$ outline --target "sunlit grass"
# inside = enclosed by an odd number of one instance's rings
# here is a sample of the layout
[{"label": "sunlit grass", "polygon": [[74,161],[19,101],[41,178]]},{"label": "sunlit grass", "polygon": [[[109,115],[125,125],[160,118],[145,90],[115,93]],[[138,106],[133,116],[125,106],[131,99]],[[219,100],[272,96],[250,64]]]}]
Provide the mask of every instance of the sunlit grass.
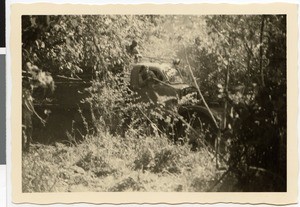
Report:
[{"label": "sunlit grass", "polygon": [[191,152],[189,145],[178,146],[171,143],[169,139],[165,137],[152,136],[148,137],[125,137],[113,136],[108,133],[100,133],[96,136],[93,136],[88,138],[81,143],[75,146],[68,146],[61,144],[57,144],[54,146],[32,145],[29,153],[23,155],[23,192],[56,192],[79,191],[103,192],[106,191],[145,191],[149,192],[182,191],[205,191],[213,180],[216,172],[214,162],[210,156],[207,156],[207,151],[201,149],[196,152]]}]

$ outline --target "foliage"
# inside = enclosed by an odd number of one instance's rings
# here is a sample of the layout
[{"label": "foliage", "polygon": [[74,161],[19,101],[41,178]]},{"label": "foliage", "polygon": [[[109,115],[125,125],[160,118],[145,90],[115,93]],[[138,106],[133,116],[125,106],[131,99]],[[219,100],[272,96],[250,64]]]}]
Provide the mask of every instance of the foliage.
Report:
[{"label": "foliage", "polygon": [[99,122],[96,120],[101,120],[100,124],[104,125],[105,127],[110,133],[123,136],[132,130],[136,131],[138,136],[149,135],[153,133],[159,136],[167,133],[171,138],[175,139],[174,128],[176,123],[178,122],[178,115],[175,108],[171,108],[161,104],[147,102],[143,102],[137,94],[137,93],[131,90],[128,83],[119,74],[113,75],[115,76],[110,75],[110,81],[106,82],[96,82],[87,90],[90,92],[90,96],[84,101],[88,102],[92,109],[94,122],[95,123]]},{"label": "foliage", "polygon": [[[36,91],[40,88],[55,88],[53,83],[60,75],[69,80],[92,81],[84,97],[92,111],[92,121],[95,126],[94,134],[72,147],[57,145],[56,148],[44,146],[34,148],[34,152],[23,155],[23,192],[58,191],[153,191],[206,191],[213,180],[219,178],[206,151],[200,147],[199,152],[191,152],[188,145],[177,146],[175,134],[179,117],[176,111],[171,111],[162,105],[140,102],[134,92],[130,90],[127,78],[132,59],[125,49],[133,39],[137,40],[144,59],[161,60],[169,62],[173,59],[181,59],[179,70],[189,84],[193,78],[187,69],[191,67],[205,98],[211,107],[223,113],[223,121],[220,127],[222,131],[222,139],[229,143],[230,158],[228,166],[234,179],[238,181],[234,188],[241,191],[286,191],[286,123],[287,119],[286,108],[286,15],[213,15],[209,16],[167,15],[66,15],[64,16],[22,16],[22,69],[28,81],[23,81],[23,88],[31,88]],[[49,93],[34,93],[34,98],[43,100]],[[59,98],[71,96],[75,94],[60,94]],[[57,163],[57,159],[61,159],[62,167]],[[30,173],[31,169],[40,169]],[[203,131],[200,137],[205,137]],[[270,186],[267,182],[276,184]]]},{"label": "foliage", "polygon": [[[207,22],[211,29],[212,35],[217,35],[218,39],[214,44],[216,53],[223,64],[220,68],[223,73],[223,79],[220,79],[220,89],[222,99],[230,105],[227,112],[230,116],[228,120],[226,128],[230,130],[230,136],[232,140],[231,159],[230,163],[239,169],[237,173],[240,182],[245,186],[254,179],[251,166],[259,167],[264,169],[271,174],[274,180],[277,180],[278,185],[272,187],[277,191],[286,191],[286,185],[286,105],[286,16],[282,15],[276,16],[213,16],[207,18]],[[230,81],[226,80],[227,73],[230,77]]]},{"label": "foliage", "polygon": [[37,65],[45,71],[51,72],[54,75],[58,74],[72,77],[88,75],[98,75],[103,78],[108,71],[115,72],[127,68],[131,58],[127,55],[125,46],[133,39],[140,41],[147,33],[147,29],[155,22],[155,18],[151,16],[111,15],[61,15],[57,16],[22,16],[22,38],[23,48],[28,54],[28,56],[23,56],[23,63],[30,62]]},{"label": "foliage", "polygon": [[[75,112],[72,117],[86,116],[87,106],[81,104],[82,99],[86,98],[89,94],[82,90],[82,85],[79,81],[86,83],[92,81],[96,82],[109,81],[111,76],[128,72],[128,67],[132,59],[127,53],[126,48],[134,38],[138,43],[144,36],[148,34],[147,29],[156,23],[156,17],[144,15],[139,16],[125,15],[73,15],[43,16],[37,15],[25,16],[22,17],[22,69],[24,78],[23,83],[23,89],[29,88],[35,104],[41,105],[45,103],[51,108],[52,114],[46,128],[51,128],[53,124],[60,128],[64,127],[57,126],[59,122],[55,118],[57,113],[64,114],[70,114],[69,111]],[[55,105],[60,105],[64,111],[56,110]],[[38,70],[37,75],[32,72],[32,68]],[[83,112],[77,113],[76,107]],[[52,131],[44,129],[45,133]],[[70,125],[74,122],[69,119]],[[67,127],[70,132],[72,127]]]},{"label": "foliage", "polygon": [[[156,50],[157,45],[152,43],[151,51],[156,51],[160,56],[164,52],[171,57],[182,58],[181,73],[191,82],[187,68],[191,66],[205,97],[211,106],[224,106],[225,116],[221,127],[223,131],[223,139],[231,143],[231,152],[230,166],[240,169],[235,173],[243,186],[249,190],[246,186],[251,186],[251,182],[256,179],[253,170],[253,166],[264,169],[271,178],[281,181],[271,190],[284,191],[286,182],[286,52],[286,15],[216,15],[212,16],[167,16],[164,25],[160,27],[159,46]],[[262,183],[260,191],[264,189],[265,183]],[[162,47],[172,48],[169,52]]]}]

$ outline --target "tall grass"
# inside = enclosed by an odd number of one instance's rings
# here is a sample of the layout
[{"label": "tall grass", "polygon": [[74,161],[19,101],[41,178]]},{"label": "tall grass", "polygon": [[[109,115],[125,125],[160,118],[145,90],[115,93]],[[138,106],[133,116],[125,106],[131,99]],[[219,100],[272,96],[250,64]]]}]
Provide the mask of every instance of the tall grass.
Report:
[{"label": "tall grass", "polygon": [[205,191],[210,184],[214,180],[216,173],[214,163],[204,150],[200,150],[197,152],[191,152],[189,145],[178,146],[171,143],[167,137],[160,137],[156,136],[150,137],[142,136],[138,137],[130,136],[121,137],[111,135],[109,132],[103,131],[97,135],[90,137],[81,143],[75,146],[68,146],[61,144],[56,144],[55,146],[33,145],[31,152],[23,155],[23,192],[57,192],[80,191],[148,191]]},{"label": "tall grass", "polygon": [[[112,84],[111,85],[95,83],[91,89],[91,96],[87,100],[93,108],[93,119],[96,130],[92,135],[86,136],[84,140],[72,145],[66,145],[57,143],[53,146],[35,144],[31,146],[31,152],[23,154],[22,175],[23,192],[58,192],[91,191],[95,192],[134,191],[160,192],[171,191],[206,191],[211,184],[218,175],[214,160],[207,150],[201,148],[195,152],[191,152],[191,146],[187,144],[181,145],[174,144],[174,140],[170,139],[168,128],[172,123],[173,117],[169,114],[165,114],[161,107],[155,108],[146,103],[137,102],[135,94],[124,85]],[[158,127],[163,123],[163,117],[168,117],[165,128]]]}]

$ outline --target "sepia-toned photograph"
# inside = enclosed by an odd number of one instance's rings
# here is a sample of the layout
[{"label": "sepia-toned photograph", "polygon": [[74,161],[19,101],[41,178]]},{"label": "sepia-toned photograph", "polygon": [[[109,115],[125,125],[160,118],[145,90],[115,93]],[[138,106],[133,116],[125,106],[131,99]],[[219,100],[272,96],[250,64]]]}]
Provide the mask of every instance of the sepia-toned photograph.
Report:
[{"label": "sepia-toned photograph", "polygon": [[21,57],[20,67],[17,73],[21,74],[21,137],[17,138],[21,151],[21,193],[112,192],[183,192],[187,193],[204,192],[258,192],[262,193],[277,192],[286,193],[288,188],[287,101],[287,65],[287,14],[154,14],[150,12],[145,14],[54,14],[24,14],[20,16],[21,27],[19,52]]}]

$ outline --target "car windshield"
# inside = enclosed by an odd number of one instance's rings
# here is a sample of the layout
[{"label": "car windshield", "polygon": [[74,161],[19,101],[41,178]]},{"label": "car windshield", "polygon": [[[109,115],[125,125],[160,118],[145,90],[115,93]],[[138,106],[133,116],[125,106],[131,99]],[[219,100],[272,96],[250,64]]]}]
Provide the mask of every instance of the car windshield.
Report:
[{"label": "car windshield", "polygon": [[170,83],[182,83],[183,81],[179,73],[175,68],[169,67],[165,67],[164,70],[164,72],[167,78]]}]

